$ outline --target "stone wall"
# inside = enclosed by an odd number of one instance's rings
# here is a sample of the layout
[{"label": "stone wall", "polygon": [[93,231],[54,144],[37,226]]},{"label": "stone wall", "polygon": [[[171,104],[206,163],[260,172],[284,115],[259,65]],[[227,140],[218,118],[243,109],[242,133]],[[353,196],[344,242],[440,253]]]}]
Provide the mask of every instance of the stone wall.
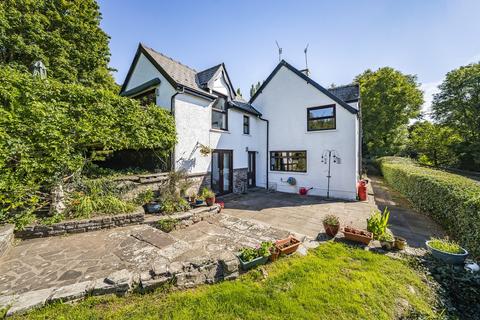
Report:
[{"label": "stone wall", "polygon": [[14,234],[14,225],[10,224],[5,224],[7,225],[0,226],[0,257],[10,248],[13,242]]},{"label": "stone wall", "polygon": [[80,233],[115,227],[125,226],[130,225],[143,223],[144,219],[144,213],[143,208],[139,208],[136,212],[132,213],[112,216],[106,216],[89,219],[79,220],[74,220],[62,222],[50,225],[30,225],[21,230],[15,232],[15,237],[22,239],[27,239],[63,235],[67,234]]},{"label": "stone wall", "polygon": [[247,190],[247,179],[248,169],[246,168],[240,168],[238,169],[234,169],[233,172],[233,192],[235,193],[239,193],[246,192]]},{"label": "stone wall", "polygon": [[[88,232],[97,230],[139,224],[148,224],[154,226],[160,220],[169,219],[173,219],[179,222],[175,229],[185,228],[200,221],[206,216],[217,213],[221,210],[217,204],[210,207],[203,206],[192,209],[186,212],[181,212],[169,215],[160,215],[144,214],[143,208],[139,208],[137,212],[129,214],[125,214],[113,216],[108,216],[98,217],[90,219],[66,221],[50,225],[31,225],[26,227],[22,230],[15,232],[15,237],[22,239],[28,239],[78,233]],[[2,229],[0,229],[0,254],[2,246]],[[11,230],[13,239],[13,225]]]}]

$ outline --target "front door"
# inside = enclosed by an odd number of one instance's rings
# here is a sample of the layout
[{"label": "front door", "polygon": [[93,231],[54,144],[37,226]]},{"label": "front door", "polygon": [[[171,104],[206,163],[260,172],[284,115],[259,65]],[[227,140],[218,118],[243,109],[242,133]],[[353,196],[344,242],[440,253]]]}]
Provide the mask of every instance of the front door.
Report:
[{"label": "front door", "polygon": [[256,186],[256,160],[256,152],[254,151],[249,151],[248,154],[248,170],[247,175],[248,187],[251,188]]},{"label": "front door", "polygon": [[218,195],[226,194],[227,193],[231,193],[233,189],[232,180],[233,182],[233,152],[230,150],[214,150],[212,153],[212,173],[211,182],[212,190]]}]

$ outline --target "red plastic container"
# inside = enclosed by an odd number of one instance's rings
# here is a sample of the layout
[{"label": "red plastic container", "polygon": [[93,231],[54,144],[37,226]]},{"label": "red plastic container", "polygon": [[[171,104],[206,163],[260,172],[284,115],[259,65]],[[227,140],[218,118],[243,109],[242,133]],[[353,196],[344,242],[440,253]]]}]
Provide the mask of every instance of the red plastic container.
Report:
[{"label": "red plastic container", "polygon": [[357,185],[357,187],[358,197],[360,201],[366,201],[367,199],[367,188],[368,180],[360,180]]}]

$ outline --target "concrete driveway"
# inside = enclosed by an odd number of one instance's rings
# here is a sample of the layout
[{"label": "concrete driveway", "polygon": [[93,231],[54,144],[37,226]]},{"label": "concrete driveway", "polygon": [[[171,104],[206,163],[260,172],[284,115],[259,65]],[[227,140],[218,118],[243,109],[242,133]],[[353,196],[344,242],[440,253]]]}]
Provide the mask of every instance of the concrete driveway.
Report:
[{"label": "concrete driveway", "polygon": [[239,218],[260,221],[273,227],[304,235],[314,239],[321,239],[325,237],[322,221],[326,215],[333,214],[339,217],[342,226],[350,225],[357,228],[366,229],[366,220],[373,210],[388,208],[391,212],[389,221],[390,227],[394,234],[405,238],[411,247],[423,248],[426,240],[433,236],[438,237],[444,237],[445,233],[440,226],[427,216],[416,211],[408,203],[399,193],[392,190],[384,184],[381,178],[373,177],[369,186],[369,199],[365,202],[334,200],[327,200],[323,198],[314,196],[301,196],[297,194],[292,194],[277,192],[268,192],[263,189],[255,189],[243,195],[229,195],[224,197],[225,203],[224,213]]},{"label": "concrete driveway", "polygon": [[323,198],[315,196],[301,196],[297,194],[293,194],[277,192],[268,192],[263,189],[255,189],[247,194],[241,195],[229,195],[222,198],[225,202],[225,208],[223,212],[232,216],[245,219],[252,219],[266,223],[274,227],[284,229],[296,233],[302,234],[314,239],[320,234],[324,233],[322,221],[325,216],[329,214],[333,214],[339,217],[342,226],[349,225],[359,228],[366,228],[366,219],[376,207],[372,200],[365,202],[360,202],[336,200],[327,200]]}]

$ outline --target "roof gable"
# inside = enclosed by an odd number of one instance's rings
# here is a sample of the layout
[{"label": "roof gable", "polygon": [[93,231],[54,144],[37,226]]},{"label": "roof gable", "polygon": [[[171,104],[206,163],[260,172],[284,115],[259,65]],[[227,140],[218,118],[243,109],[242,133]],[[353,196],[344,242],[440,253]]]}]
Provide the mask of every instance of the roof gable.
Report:
[{"label": "roof gable", "polygon": [[165,78],[174,88],[178,89],[184,87],[198,94],[200,94],[209,98],[214,98],[216,97],[199,86],[196,77],[197,71],[152,49],[147,47],[140,43],[134,58],[121,89],[120,93],[124,93],[128,83],[138,61],[139,57],[143,54]]},{"label": "roof gable", "polygon": [[265,88],[272,79],[283,66],[307,82],[307,84],[310,84],[317,89],[343,107],[351,113],[354,114],[358,113],[358,110],[349,105],[338,97],[304,74],[300,71],[289,64],[284,60],[282,60],[262,84],[255,94],[250,98],[249,102],[251,105],[257,97]]}]

